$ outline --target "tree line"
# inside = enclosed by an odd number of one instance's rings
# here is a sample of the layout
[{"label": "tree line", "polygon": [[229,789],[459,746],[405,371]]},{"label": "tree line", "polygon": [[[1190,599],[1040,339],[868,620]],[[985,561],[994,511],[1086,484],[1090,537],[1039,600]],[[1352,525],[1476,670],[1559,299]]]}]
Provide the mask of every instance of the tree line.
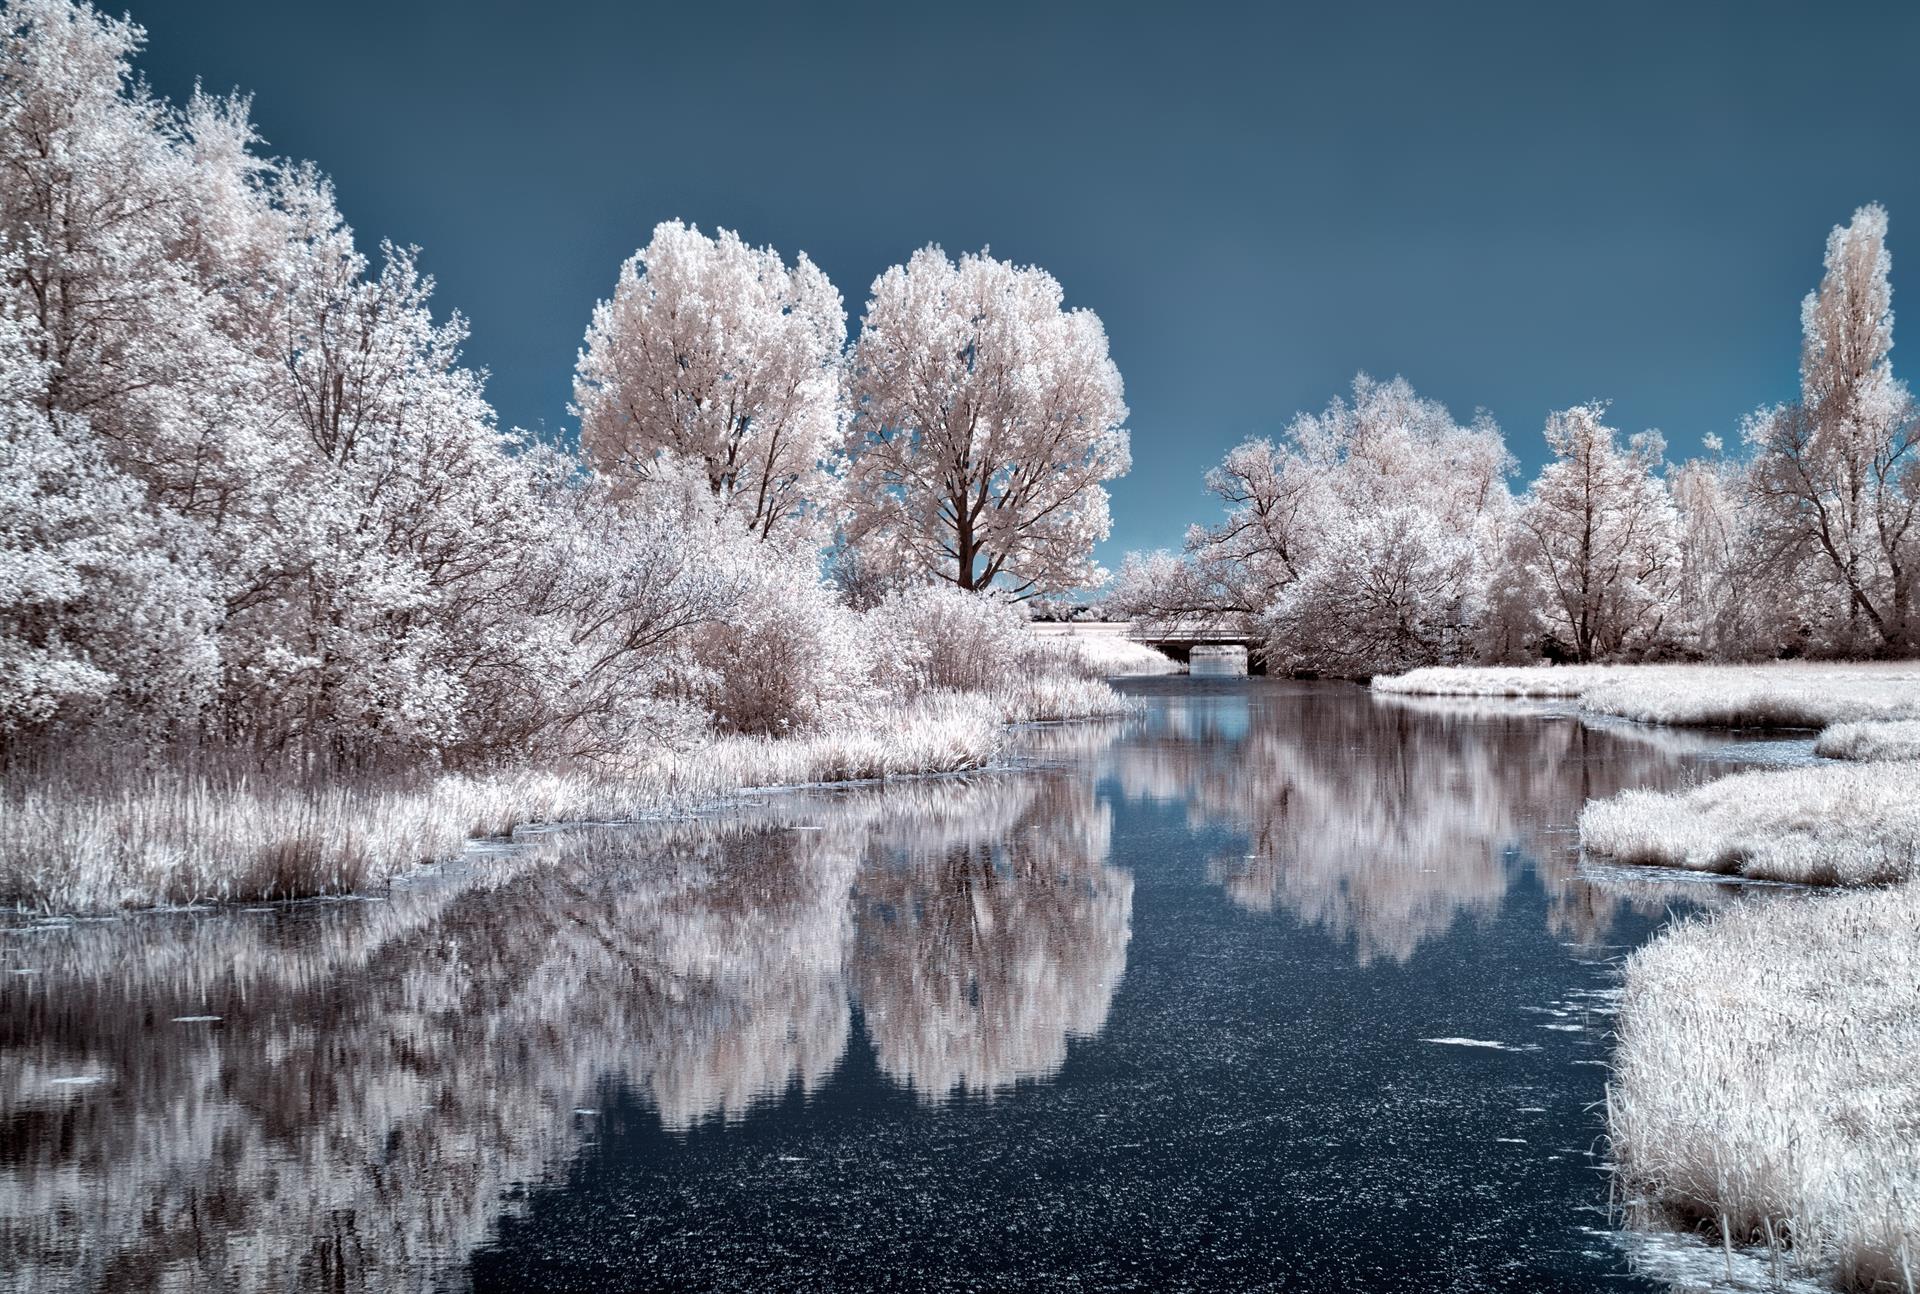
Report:
[{"label": "tree line", "polygon": [[1803,300],[1800,398],[1747,416],[1739,455],[1709,435],[1704,456],[1669,465],[1659,432],[1624,435],[1608,423],[1605,403],[1583,403],[1550,414],[1544,429],[1551,460],[1517,497],[1508,484],[1516,466],[1494,421],[1483,412],[1466,425],[1400,380],[1355,379],[1351,396],[1295,418],[1280,437],[1243,442],[1206,479],[1226,518],[1188,531],[1184,553],[1130,554],[1109,599],[1115,610],[1154,622],[1229,629],[1263,646],[1270,668],[1361,676],[1438,663],[1911,655],[1916,645],[1913,601],[1920,564],[1920,424],[1912,397],[1891,370],[1892,320],[1886,211],[1870,204],[1829,234],[1820,284]]},{"label": "tree line", "polygon": [[132,72],[143,31],[72,0],[8,0],[0,9],[0,755],[47,750],[80,733],[107,732],[155,747],[207,743],[318,767],[609,755],[707,726],[773,733],[816,725],[924,676],[922,628],[955,610],[937,590],[1000,590],[1002,602],[1101,580],[1091,548],[1110,529],[1105,483],[1129,465],[1122,387],[1100,323],[1043,270],[929,247],[879,277],[852,344],[841,295],[812,263],[669,221],[627,263],[588,327],[575,383],[578,448],[502,428],[461,348],[468,330],[459,314],[434,318],[416,248],[361,250],[318,169],[264,155],[244,98],[196,94],[182,107],[158,99]]}]

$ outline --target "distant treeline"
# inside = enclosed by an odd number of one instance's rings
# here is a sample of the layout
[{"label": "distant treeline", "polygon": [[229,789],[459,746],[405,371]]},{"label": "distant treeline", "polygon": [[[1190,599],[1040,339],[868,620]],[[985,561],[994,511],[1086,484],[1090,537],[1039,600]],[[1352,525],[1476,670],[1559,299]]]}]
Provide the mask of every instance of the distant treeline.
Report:
[{"label": "distant treeline", "polygon": [[1116,610],[1151,620],[1221,624],[1264,643],[1271,667],[1362,675],[1446,663],[1681,658],[1742,660],[1792,656],[1904,656],[1915,650],[1914,587],[1920,564],[1915,404],[1889,365],[1892,330],[1885,210],[1870,204],[1828,237],[1823,280],[1802,304],[1801,399],[1752,413],[1741,428],[1745,454],[1728,454],[1709,436],[1707,457],[1667,466],[1658,432],[1623,437],[1605,421],[1605,405],[1581,404],[1550,415],[1544,431],[1553,459],[1518,498],[1508,487],[1515,464],[1490,416],[1461,426],[1440,403],[1418,397],[1404,380],[1355,379],[1352,398],[1297,416],[1278,440],[1253,439],[1232,450],[1206,481],[1228,510],[1224,522],[1190,530],[1184,552],[1129,556],[1111,600]]}]

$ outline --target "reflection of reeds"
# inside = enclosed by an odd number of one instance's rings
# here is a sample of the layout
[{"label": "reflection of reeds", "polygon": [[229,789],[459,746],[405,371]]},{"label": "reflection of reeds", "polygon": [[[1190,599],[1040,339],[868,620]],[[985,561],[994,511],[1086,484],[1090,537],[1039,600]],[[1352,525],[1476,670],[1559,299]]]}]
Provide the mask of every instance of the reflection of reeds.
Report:
[{"label": "reflection of reeds", "polygon": [[[229,908],[18,928],[5,935],[11,962],[39,973],[0,977],[0,1098],[7,1152],[0,1156],[0,1289],[92,1288],[116,1282],[163,1288],[422,1290],[458,1285],[460,1264],[493,1225],[508,1185],[545,1179],[566,1163],[610,1083],[642,1094],[670,1132],[748,1116],[762,1101],[825,1084],[848,1047],[853,991],[889,1005],[887,1022],[869,1025],[891,1074],[920,1093],[945,1092],[959,1055],[968,1088],[990,1091],[1058,1066],[1069,1037],[1099,1029],[1124,964],[1131,883],[1105,866],[1108,821],[1086,785],[1039,772],[943,779],[747,800],[724,813],[629,827],[532,833],[539,866],[476,852],[463,866],[392,888],[382,900],[313,903],[254,913]],[[874,894],[957,919],[986,913],[982,937],[941,950],[938,925],[890,921]],[[976,904],[980,868],[953,875],[953,858],[986,861],[992,895]],[[978,986],[957,1004],[953,985]]]},{"label": "reflection of reeds", "polygon": [[513,772],[481,777],[446,776],[409,782],[303,783],[240,774],[160,773],[133,779],[58,779],[14,784],[0,791],[0,901],[58,911],[99,911],[128,906],[281,898],[357,891],[422,864],[456,856],[470,837],[501,835],[528,823],[632,820],[695,807],[752,787],[861,780],[979,768],[1004,745],[1003,723],[1127,712],[1132,704],[1095,679],[1041,677],[1012,680],[996,694],[938,694],[874,715],[861,727],[782,739],[731,737],[619,772]]}]

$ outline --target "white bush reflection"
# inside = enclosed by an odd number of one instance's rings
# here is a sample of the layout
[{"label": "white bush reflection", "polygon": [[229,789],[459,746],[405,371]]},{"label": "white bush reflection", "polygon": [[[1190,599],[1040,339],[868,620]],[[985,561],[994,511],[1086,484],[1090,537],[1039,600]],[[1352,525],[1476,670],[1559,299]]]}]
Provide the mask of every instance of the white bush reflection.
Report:
[{"label": "white bush reflection", "polygon": [[385,898],[282,910],[161,916],[8,932],[1,948],[25,974],[0,976],[0,1245],[9,1256],[0,1289],[113,1287],[382,1290],[443,1288],[494,1224],[509,1188],[558,1172],[594,1124],[588,1109],[611,1084],[646,1094],[669,1131],[743,1117],[760,1102],[819,1088],[847,1053],[856,990],[887,1074],[923,1094],[996,1089],[1059,1067],[1069,1038],[1098,1032],[1124,967],[1132,883],[1105,866],[1109,821],[1084,785],[1032,774],[829,797],[782,797],[740,813],[643,830],[555,833],[537,842],[538,864],[498,858]]}]

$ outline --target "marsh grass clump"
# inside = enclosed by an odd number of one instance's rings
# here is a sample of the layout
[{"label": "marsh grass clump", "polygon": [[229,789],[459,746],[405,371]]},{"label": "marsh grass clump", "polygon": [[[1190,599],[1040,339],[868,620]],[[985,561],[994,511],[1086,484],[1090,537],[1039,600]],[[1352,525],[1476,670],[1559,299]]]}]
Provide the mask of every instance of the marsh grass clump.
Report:
[{"label": "marsh grass clump", "polygon": [[1669,866],[1761,880],[1820,885],[1874,885],[1920,878],[1920,763],[1895,762],[1747,771],[1675,792],[1632,790],[1587,804],[1578,825],[1583,849],[1619,862]]},{"label": "marsh grass clump", "polygon": [[1608,665],[1514,666],[1438,666],[1418,668],[1403,673],[1376,675],[1369,684],[1374,692],[1405,696],[1518,698],[1523,699],[1571,699],[1581,697],[1588,689],[1628,667]]},{"label": "marsh grass clump", "polygon": [[1920,719],[1846,722],[1833,725],[1822,732],[1815,745],[1815,753],[1823,757],[1862,762],[1920,759]]},{"label": "marsh grass clump", "polygon": [[1187,667],[1153,647],[1117,633],[1082,633],[1070,631],[1042,635],[1041,641],[1060,652],[1075,668],[1095,677],[1151,676],[1184,673]]},{"label": "marsh grass clump", "polygon": [[1719,1247],[1759,1249],[1774,1272],[1813,1277],[1848,1290],[1914,1290],[1920,1274],[1920,1001],[1920,888],[1906,886],[1806,899],[1752,899],[1719,916],[1684,923],[1633,955],[1627,965],[1616,1056],[1607,1101],[1611,1151],[1630,1222],[1645,1227],[1680,1227]]}]

